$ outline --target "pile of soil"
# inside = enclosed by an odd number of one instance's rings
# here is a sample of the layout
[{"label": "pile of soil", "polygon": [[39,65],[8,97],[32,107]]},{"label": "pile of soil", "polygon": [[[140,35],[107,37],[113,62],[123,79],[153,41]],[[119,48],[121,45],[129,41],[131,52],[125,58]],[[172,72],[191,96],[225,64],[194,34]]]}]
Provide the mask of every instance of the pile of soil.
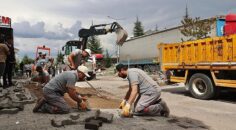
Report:
[{"label": "pile of soil", "polygon": [[[91,88],[76,88],[76,91],[87,98],[89,103],[90,108],[103,108],[107,109],[118,108],[119,104],[121,100],[115,99],[113,99],[113,95],[112,94],[105,91],[98,91],[104,96],[108,97],[109,99],[102,98],[97,96],[97,95],[96,91]],[[42,94],[42,89],[41,87],[36,85],[37,84],[30,84],[26,86],[25,87],[29,89],[29,91],[35,95],[38,98],[42,97],[43,93]],[[65,101],[73,108],[77,108],[77,102],[76,102],[68,96],[67,92],[64,96]]]}]

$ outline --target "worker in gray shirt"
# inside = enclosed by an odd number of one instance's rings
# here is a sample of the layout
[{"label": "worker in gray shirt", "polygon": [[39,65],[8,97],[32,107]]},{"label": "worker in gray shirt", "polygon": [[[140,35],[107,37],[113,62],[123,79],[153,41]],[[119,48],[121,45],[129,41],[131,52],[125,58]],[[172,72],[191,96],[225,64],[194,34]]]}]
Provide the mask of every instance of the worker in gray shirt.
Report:
[{"label": "worker in gray shirt", "polygon": [[128,69],[127,66],[123,65],[124,64],[120,64],[116,66],[116,68],[118,72],[118,76],[122,78],[127,78],[129,82],[129,89],[126,94],[125,98],[123,100],[120,105],[120,109],[122,109],[121,115],[125,117],[128,117],[132,115],[131,108],[131,107],[134,102],[134,107],[133,114],[136,115],[159,115],[168,117],[170,112],[168,107],[166,103],[163,99],[160,98],[161,94],[161,90],[155,81],[150,77],[142,70],[135,68]]},{"label": "worker in gray shirt", "polygon": [[90,55],[91,57],[91,50],[89,49],[82,50],[80,49],[76,49],[69,55],[64,57],[64,61],[66,65],[67,64],[66,68],[65,66],[64,69],[66,71],[71,70],[75,70],[78,66],[82,65],[82,61],[86,59],[85,58],[89,57]]},{"label": "worker in gray shirt", "polygon": [[80,108],[80,109],[85,110],[87,109],[86,103],[84,99],[77,93],[75,88],[75,84],[77,81],[81,81],[85,79],[85,77],[89,77],[88,72],[88,68],[84,66],[80,66],[74,71],[67,71],[62,73],[58,75],[54,78],[48,83],[47,83],[43,89],[43,97],[40,99],[38,101],[36,105],[33,110],[33,112],[43,112],[55,114],[57,113],[60,114],[69,113],[70,109],[69,105],[66,103],[63,97],[64,95],[64,93],[68,93],[71,98],[79,104]]}]

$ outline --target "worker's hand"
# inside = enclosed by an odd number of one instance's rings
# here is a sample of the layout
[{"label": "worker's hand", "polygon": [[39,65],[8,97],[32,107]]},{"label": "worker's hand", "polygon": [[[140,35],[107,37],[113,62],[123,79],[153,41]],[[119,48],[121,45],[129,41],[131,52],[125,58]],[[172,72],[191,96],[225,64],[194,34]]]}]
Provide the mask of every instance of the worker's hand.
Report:
[{"label": "worker's hand", "polygon": [[73,65],[69,65],[70,69],[72,70],[76,70],[76,67]]},{"label": "worker's hand", "polygon": [[124,108],[126,104],[126,100],[124,99],[123,99],[119,107],[119,109],[123,109]]},{"label": "worker's hand", "polygon": [[127,104],[123,107],[121,114],[123,117],[130,117],[131,113],[130,112],[130,107],[131,107],[129,103],[125,103]]},{"label": "worker's hand", "polygon": [[78,107],[79,105],[79,109],[84,110],[88,109],[87,108],[86,101],[81,100],[83,101],[80,103],[79,103]]}]

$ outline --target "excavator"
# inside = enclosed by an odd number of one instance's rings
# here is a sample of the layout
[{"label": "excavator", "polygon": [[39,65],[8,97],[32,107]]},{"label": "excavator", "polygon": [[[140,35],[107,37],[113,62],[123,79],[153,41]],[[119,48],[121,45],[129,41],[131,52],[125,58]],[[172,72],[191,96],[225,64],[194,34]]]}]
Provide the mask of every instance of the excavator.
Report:
[{"label": "excavator", "polygon": [[63,46],[62,50],[64,51],[65,49],[65,53],[68,55],[71,52],[73,47],[75,48],[82,49],[82,50],[86,49],[87,45],[87,41],[90,36],[105,35],[109,33],[111,33],[115,32],[117,34],[117,38],[116,43],[117,45],[122,46],[126,39],[127,39],[128,35],[126,31],[116,22],[112,22],[114,23],[106,24],[93,25],[88,29],[84,29],[84,28],[79,30],[78,34],[79,38],[79,40],[72,40],[67,42],[65,46]]},{"label": "excavator", "polygon": [[[112,22],[114,23],[106,24],[93,25],[88,29],[81,29],[79,30],[79,34],[78,34],[80,38],[81,43],[81,47],[79,47],[83,50],[86,49],[87,45],[87,41],[90,36],[101,35],[107,35],[105,34],[114,32],[118,35],[117,36],[116,44],[122,46],[126,39],[127,39],[128,35],[126,31],[116,22]],[[106,28],[107,26],[111,26],[107,28]]]},{"label": "excavator", "polygon": [[[65,46],[62,47],[63,52],[64,50],[65,55],[69,55],[73,50],[74,49],[79,49],[83,50],[87,48],[87,41],[90,36],[105,35],[109,33],[111,33],[115,32],[117,36],[116,43],[118,46],[122,46],[123,44],[126,40],[128,36],[127,32],[116,22],[112,22],[114,23],[105,24],[93,25],[88,29],[84,29],[84,28],[79,30],[78,34],[79,38],[79,40],[71,40],[67,42]],[[93,75],[91,71],[89,74],[93,77],[94,77],[94,73]]]}]

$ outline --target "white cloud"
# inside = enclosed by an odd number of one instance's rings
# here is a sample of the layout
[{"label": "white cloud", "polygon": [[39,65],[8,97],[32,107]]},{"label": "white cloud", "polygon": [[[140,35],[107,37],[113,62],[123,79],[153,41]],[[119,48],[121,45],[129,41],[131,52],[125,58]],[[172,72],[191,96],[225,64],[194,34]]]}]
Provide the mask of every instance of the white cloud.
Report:
[{"label": "white cloud", "polygon": [[[125,18],[117,21],[126,29],[130,36],[132,36],[133,23],[138,15],[142,22],[145,30],[154,29],[157,24],[160,29],[167,28],[175,26],[179,24],[182,17],[185,13],[186,0],[128,0],[124,1],[118,0],[56,0],[42,0],[38,1],[28,0],[8,0],[10,1],[5,1],[0,4],[0,9],[1,15],[7,16],[12,18],[16,38],[15,39],[16,43],[22,52],[28,50],[23,48],[25,44],[32,47],[42,43],[50,46],[55,43],[61,42],[65,43],[66,40],[78,38],[78,30],[82,27],[88,28],[90,27],[92,20],[94,24],[100,24],[113,22],[114,20],[108,18],[107,16],[111,16],[115,18]],[[199,16],[203,18],[211,17],[217,15],[224,15],[227,13],[232,12],[236,13],[235,9],[236,4],[235,0],[229,0],[225,1],[219,0],[187,0],[188,4],[190,16],[194,17]],[[101,36],[102,45],[112,53],[115,51],[115,36],[111,35]]]},{"label": "white cloud", "polygon": [[31,25],[28,21],[21,21],[23,22],[15,23],[13,24],[14,32],[15,36],[21,38],[42,38],[60,40],[73,39],[78,36],[78,31],[81,27],[81,23],[82,22],[78,21],[73,25],[69,28],[64,28],[62,24],[60,23],[59,23],[53,27],[55,28],[51,31],[47,31],[45,27],[45,22],[38,22],[34,24]]}]

